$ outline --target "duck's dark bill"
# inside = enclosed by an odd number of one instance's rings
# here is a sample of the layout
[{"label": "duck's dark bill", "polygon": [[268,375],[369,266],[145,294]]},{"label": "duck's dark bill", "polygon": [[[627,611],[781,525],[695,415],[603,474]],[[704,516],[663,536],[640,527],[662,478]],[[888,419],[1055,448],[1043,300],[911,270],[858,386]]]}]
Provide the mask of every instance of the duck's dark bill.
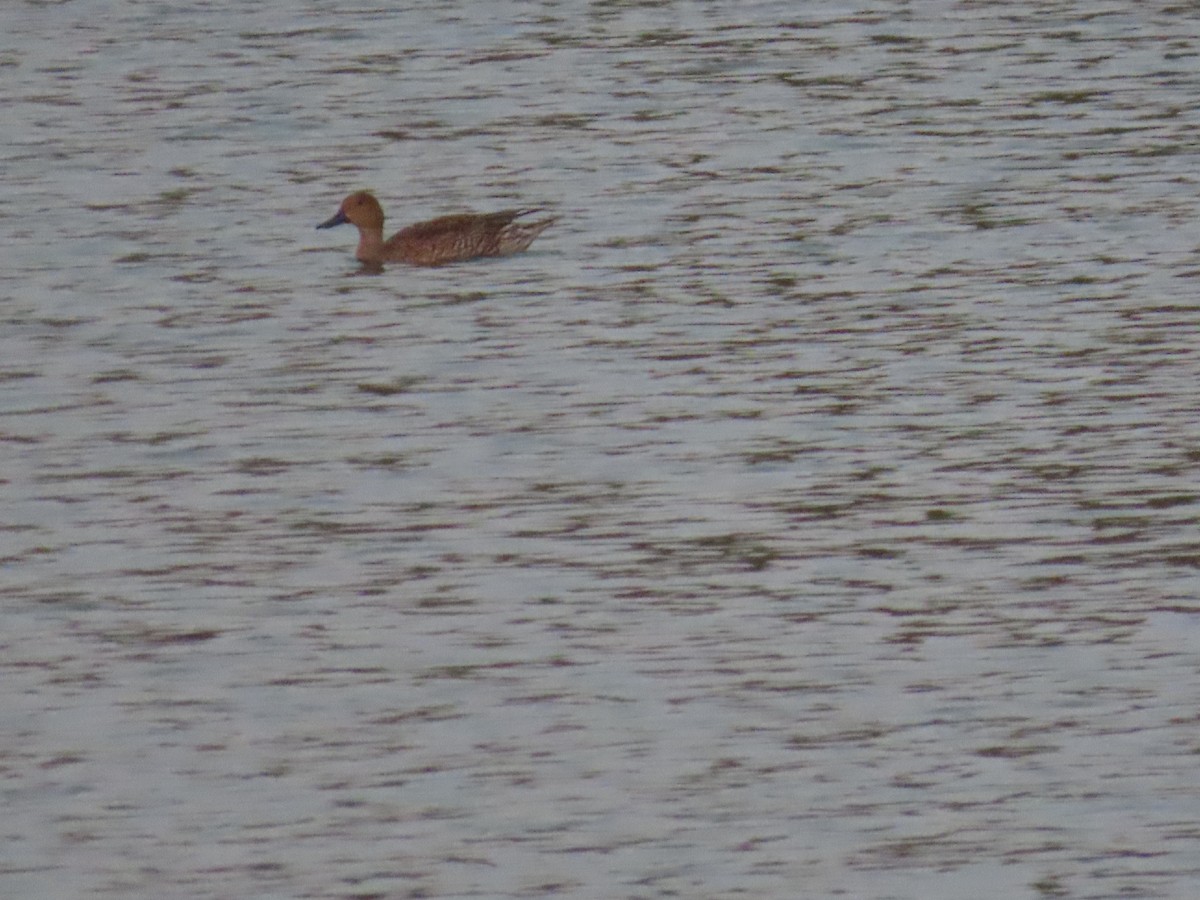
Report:
[{"label": "duck's dark bill", "polygon": [[326,221],[316,226],[317,229],[322,229],[331,228],[338,225],[349,222],[344,212],[339,209],[339,212]]}]

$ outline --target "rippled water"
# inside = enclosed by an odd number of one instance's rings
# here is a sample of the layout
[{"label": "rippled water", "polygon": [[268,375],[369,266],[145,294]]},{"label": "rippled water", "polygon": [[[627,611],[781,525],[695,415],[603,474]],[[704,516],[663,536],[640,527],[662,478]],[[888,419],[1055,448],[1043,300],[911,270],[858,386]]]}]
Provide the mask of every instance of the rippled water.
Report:
[{"label": "rippled water", "polygon": [[[4,813],[0,890],[2,897],[416,898],[511,897],[1192,898],[1199,877],[1200,402],[1198,10],[1188,3],[425,2],[420,4],[17,1],[0,11],[2,303],[0,773]],[[395,225],[455,209],[547,204],[564,217],[523,256],[436,269],[355,274],[352,233],[313,229],[355,187],[377,190]]]}]

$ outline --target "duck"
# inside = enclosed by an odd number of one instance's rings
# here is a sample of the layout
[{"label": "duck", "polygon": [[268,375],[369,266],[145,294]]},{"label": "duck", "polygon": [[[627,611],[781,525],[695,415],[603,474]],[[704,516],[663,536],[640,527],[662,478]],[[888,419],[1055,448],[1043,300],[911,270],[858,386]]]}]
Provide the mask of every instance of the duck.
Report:
[{"label": "duck", "polygon": [[482,257],[505,256],[523,251],[548,227],[560,217],[554,216],[524,221],[518,219],[545,211],[541,206],[486,213],[462,213],[447,215],[407,226],[385,241],[383,237],[384,214],[381,204],[370,191],[353,192],[343,200],[336,214],[315,227],[325,230],[346,223],[355,225],[360,233],[356,258],[367,267],[378,269],[385,263],[396,262],[417,266],[438,266]]}]

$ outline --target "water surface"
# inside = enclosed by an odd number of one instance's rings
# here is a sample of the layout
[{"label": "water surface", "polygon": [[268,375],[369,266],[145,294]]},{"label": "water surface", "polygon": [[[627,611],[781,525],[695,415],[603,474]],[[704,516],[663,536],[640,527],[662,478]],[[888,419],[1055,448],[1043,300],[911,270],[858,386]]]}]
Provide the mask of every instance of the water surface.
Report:
[{"label": "water surface", "polygon": [[[1200,482],[1196,11],[1185,5],[955,2],[351,4],[347,3],[13,2],[0,15],[0,72],[5,83],[0,285],[1,503],[0,767],[5,815],[0,891],[4,897],[515,897],[1192,898],[1200,871],[1197,715]],[[356,187],[376,190],[395,225],[451,210],[546,204],[564,217],[523,256],[438,269],[355,273],[352,233],[312,229]]]}]

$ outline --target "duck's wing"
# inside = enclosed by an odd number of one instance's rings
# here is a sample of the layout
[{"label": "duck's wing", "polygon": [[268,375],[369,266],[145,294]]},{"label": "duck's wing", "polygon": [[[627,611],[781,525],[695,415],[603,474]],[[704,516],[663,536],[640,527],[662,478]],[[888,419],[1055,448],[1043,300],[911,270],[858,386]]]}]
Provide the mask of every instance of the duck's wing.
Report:
[{"label": "duck's wing", "polygon": [[475,213],[451,214],[408,226],[391,237],[385,246],[385,257],[421,265],[435,265],[483,256],[496,255],[514,251],[511,231],[512,223],[519,217],[535,212],[541,208],[523,208],[481,214]]},{"label": "duck's wing", "polygon": [[389,242],[399,239],[410,240],[428,240],[437,239],[450,235],[493,232],[498,231],[518,217],[537,211],[537,207],[499,211],[491,213],[462,213],[446,215],[407,226],[391,238]]}]

